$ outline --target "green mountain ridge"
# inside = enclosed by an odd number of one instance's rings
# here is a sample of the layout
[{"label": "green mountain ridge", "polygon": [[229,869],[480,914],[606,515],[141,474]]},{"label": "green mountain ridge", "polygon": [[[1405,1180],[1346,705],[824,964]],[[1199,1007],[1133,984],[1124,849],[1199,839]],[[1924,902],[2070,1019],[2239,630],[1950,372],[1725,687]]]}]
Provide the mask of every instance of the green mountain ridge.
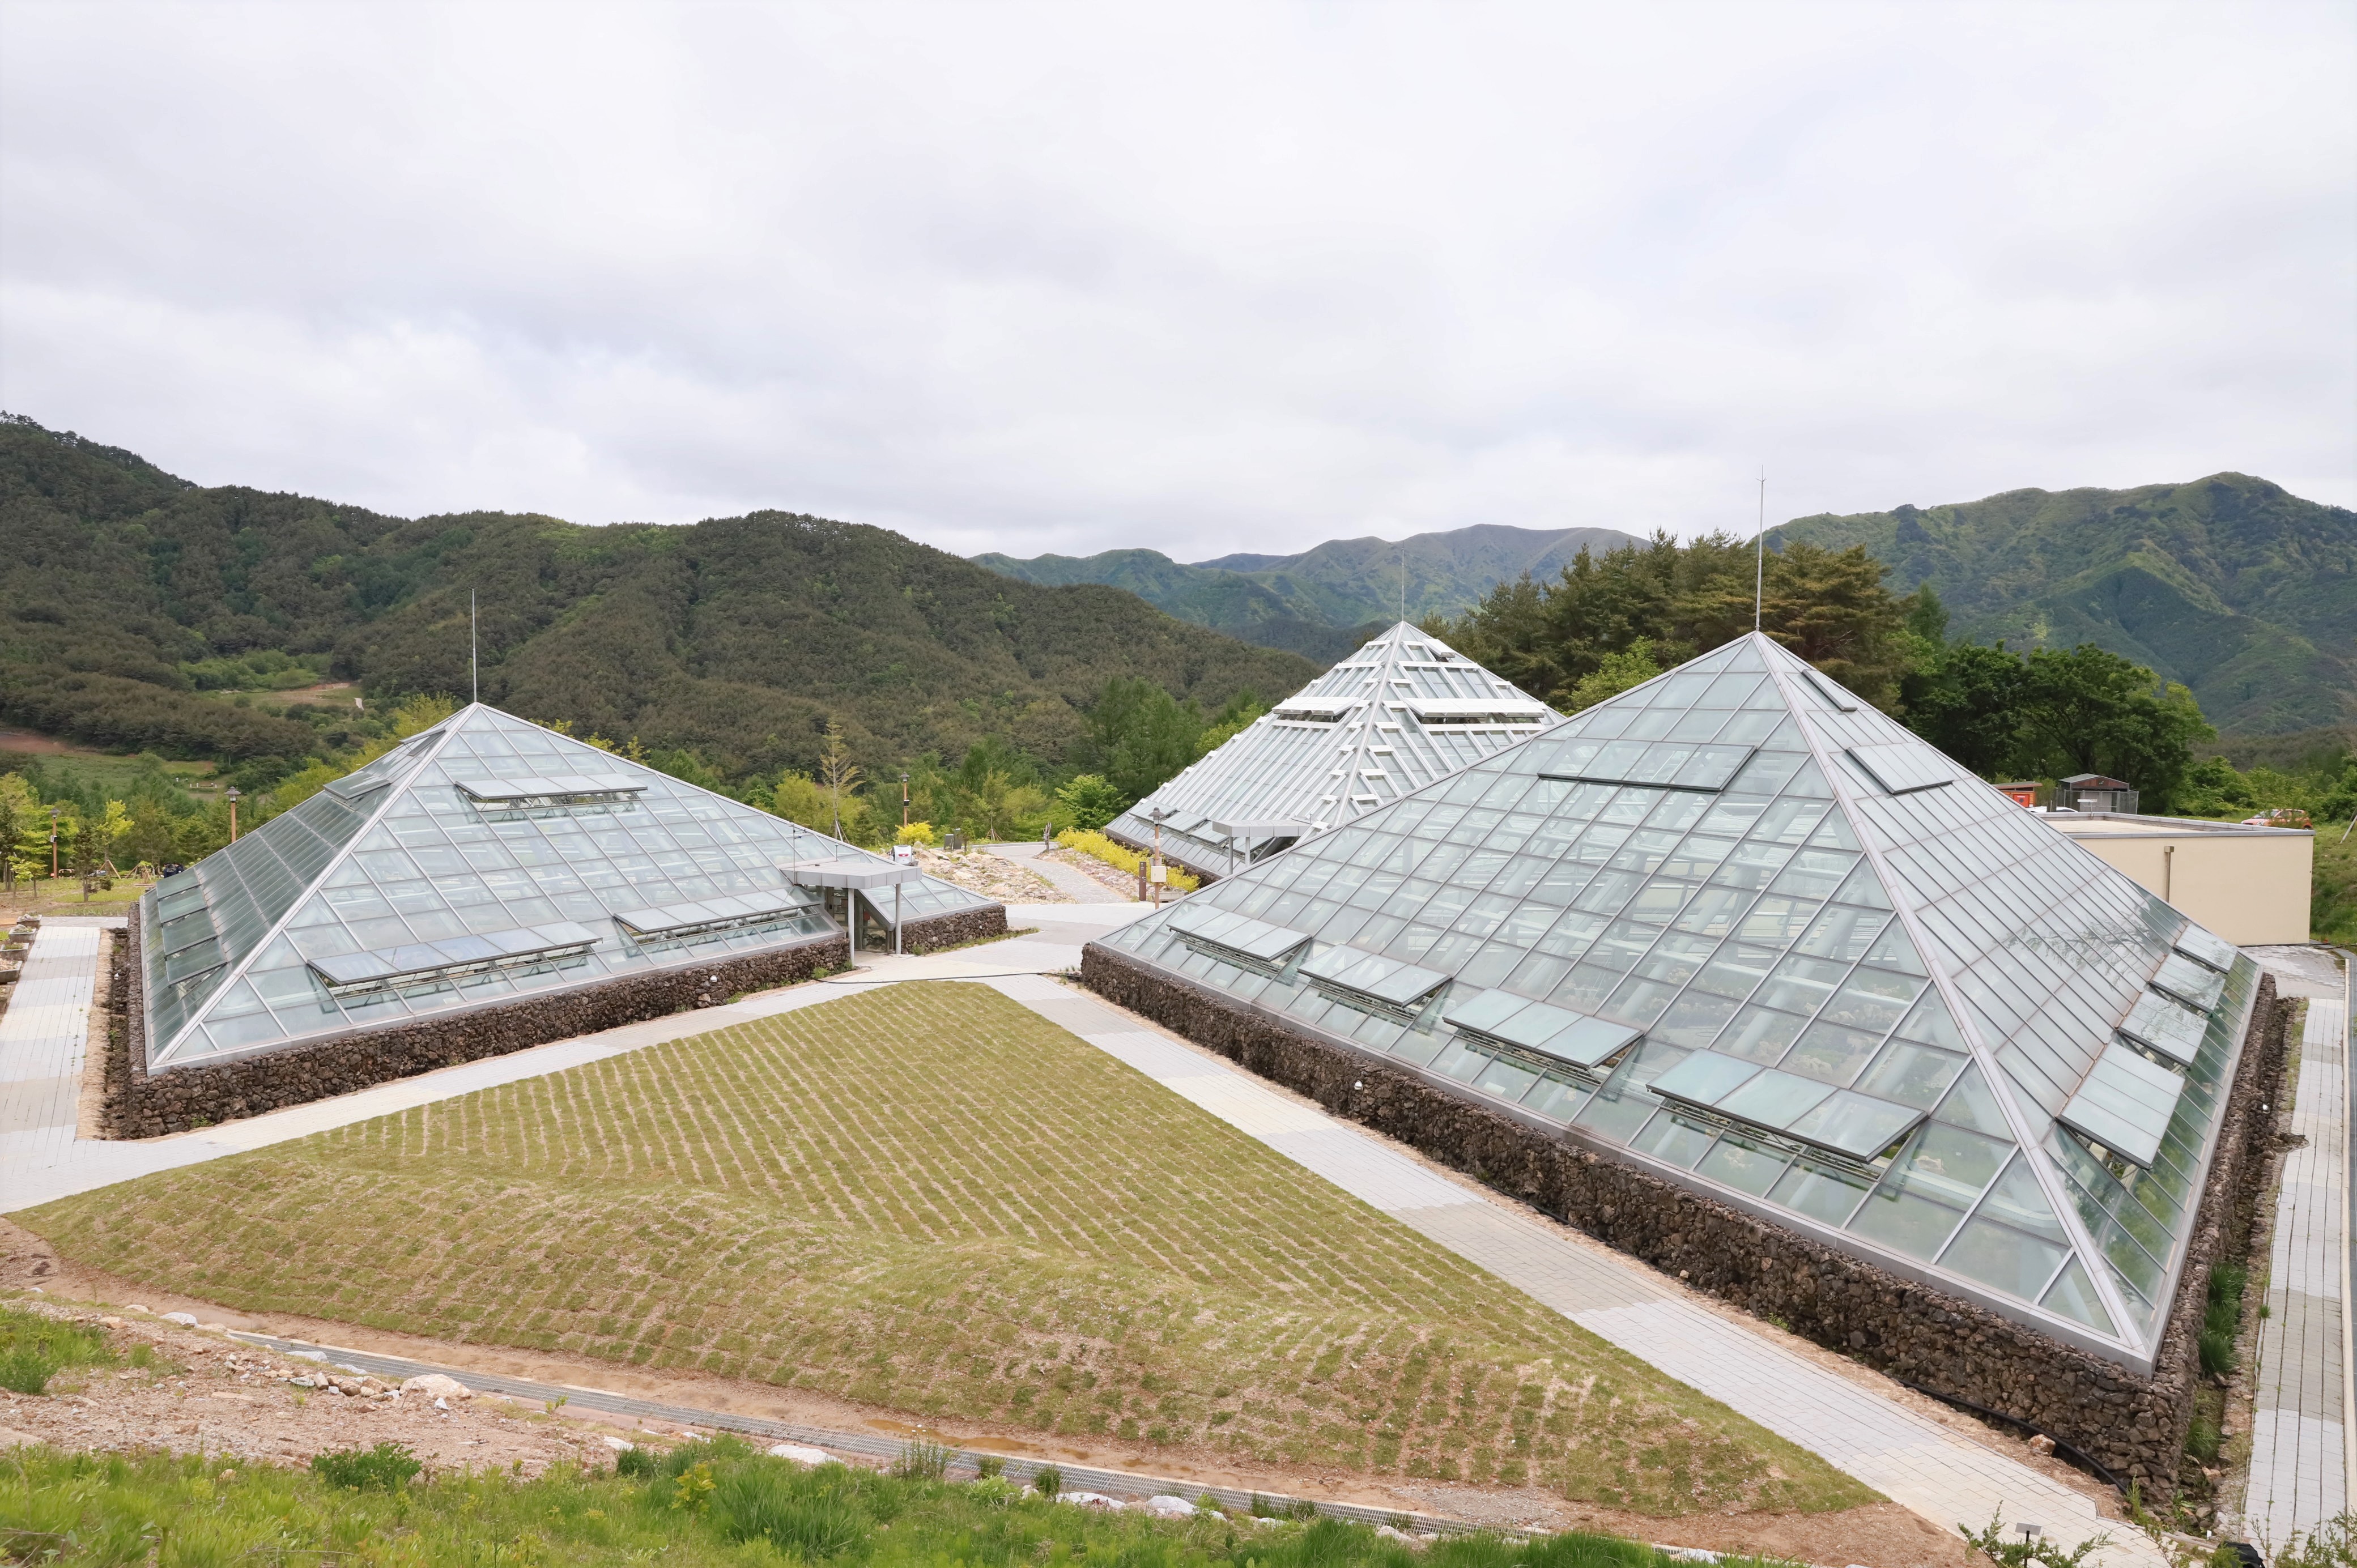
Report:
[{"label": "green mountain ridge", "polygon": [[2014,490],[1970,503],[1796,519],[1770,531],[1771,546],[1795,539],[1835,549],[1860,543],[1889,566],[1892,589],[1905,593],[1928,581],[1950,610],[1950,635],[2019,648],[2093,643],[2188,686],[2222,735],[2260,736],[2357,722],[2357,511],[2303,499],[2260,478],[2222,472],[2197,480],[2126,489]]},{"label": "green mountain ridge", "polygon": [[1369,626],[1410,619],[1462,614],[1499,582],[1523,575],[1553,576],[1586,548],[1601,552],[1638,542],[1633,535],[1605,528],[1536,530],[1482,524],[1392,542],[1372,537],[1330,541],[1292,555],[1238,554],[1189,565],[1151,549],[1115,550],[1083,558],[1048,554],[1022,561],[998,553],[976,555],[974,562],[1021,581],[1056,585],[1092,583],[1125,588],[1172,616],[1265,646],[1288,649],[1329,663],[1356,647]]},{"label": "green mountain ridge", "polygon": [[482,697],[523,715],[661,747],[694,747],[731,776],[813,765],[832,718],[871,769],[997,737],[1060,767],[1082,739],[1082,710],[1114,676],[1147,680],[1211,711],[1246,687],[1272,698],[1306,683],[1318,666],[1285,651],[1247,645],[1170,617],[1111,586],[1023,584],[882,529],[773,511],[681,526],[574,524],[549,517],[482,512],[404,520],[297,495],[189,485],[126,453],[11,416],[0,430],[0,718],[109,749],[240,757],[316,755],[349,716],[315,703],[282,717],[198,692],[188,665],[268,650],[306,657],[378,698],[414,692],[468,692],[468,590],[479,594]]}]

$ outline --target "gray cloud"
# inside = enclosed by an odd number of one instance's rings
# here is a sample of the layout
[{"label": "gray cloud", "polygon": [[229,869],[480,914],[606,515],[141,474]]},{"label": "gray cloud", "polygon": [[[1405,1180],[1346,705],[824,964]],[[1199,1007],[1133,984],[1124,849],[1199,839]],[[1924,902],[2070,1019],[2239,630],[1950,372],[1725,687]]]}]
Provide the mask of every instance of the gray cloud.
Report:
[{"label": "gray cloud", "polygon": [[1184,558],[1473,523],[1748,527],[1757,463],[1778,516],[1964,499],[2021,486],[2128,485],[2239,467],[2319,499],[2357,505],[2357,129],[2349,114],[2357,14],[2340,5],[0,5],[0,402],[209,481],[303,490],[406,514],[482,507],[672,522],[769,505],[886,524],[961,553],[1157,545]]}]

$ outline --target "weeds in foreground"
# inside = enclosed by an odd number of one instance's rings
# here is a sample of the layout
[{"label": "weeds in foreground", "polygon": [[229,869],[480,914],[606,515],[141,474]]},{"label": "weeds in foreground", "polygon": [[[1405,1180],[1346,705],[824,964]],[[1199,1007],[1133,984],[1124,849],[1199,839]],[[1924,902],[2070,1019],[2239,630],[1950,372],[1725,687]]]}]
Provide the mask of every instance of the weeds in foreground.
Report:
[{"label": "weeds in foreground", "polygon": [[[558,1466],[533,1481],[498,1472],[420,1477],[395,1491],[350,1491],[310,1471],[256,1466],[222,1470],[219,1456],[65,1455],[32,1447],[0,1455],[0,1560],[168,1564],[347,1562],[448,1568],[493,1563],[565,1563],[603,1568],[659,1559],[670,1568],[948,1568],[975,1563],[1112,1562],[1169,1568],[1671,1568],[1672,1560],[1633,1542],[1578,1532],[1528,1541],[1482,1534],[1446,1540],[1422,1551],[1332,1519],[1258,1530],[1213,1514],[1178,1520],[1093,1512],[1038,1498],[990,1500],[976,1494],[1004,1478],[963,1486],[826,1466],[804,1469],[726,1437],[647,1455],[647,1472],[636,1477]],[[674,1508],[683,1480],[696,1505]]]},{"label": "weeds in foreground", "polygon": [[116,1359],[103,1333],[79,1325],[57,1320],[24,1307],[0,1305],[0,1388],[23,1395],[45,1394],[50,1380],[60,1371],[75,1367],[113,1365]]},{"label": "weeds in foreground", "polygon": [[425,1467],[405,1445],[382,1441],[371,1449],[350,1448],[318,1454],[312,1458],[309,1468],[330,1486],[356,1491],[397,1491],[410,1483]]},{"label": "weeds in foreground", "polygon": [[2222,1264],[2213,1270],[2209,1281],[2203,1324],[2198,1341],[2199,1360],[2203,1374],[2222,1382],[2236,1365],[2235,1344],[2241,1327],[2244,1291],[2248,1279],[2247,1270],[2240,1264]]},{"label": "weeds in foreground", "polygon": [[[2287,1543],[2276,1549],[2266,1560],[2276,1568],[2349,1568],[2357,1563],[2357,1515],[2345,1510],[2311,1533],[2295,1535]],[[2240,1568],[2239,1560],[2228,1564],[2224,1554],[2231,1549],[2221,1547],[2221,1555],[2212,1560],[2223,1568]]]},{"label": "weeds in foreground", "polygon": [[898,1478],[939,1482],[944,1478],[952,1456],[951,1450],[937,1442],[920,1440],[904,1444],[891,1469],[891,1474]]},{"label": "weeds in foreground", "polygon": [[2109,1533],[2100,1533],[2068,1552],[2042,1536],[2025,1536],[2018,1526],[2006,1527],[2000,1516],[1993,1516],[1988,1525],[1978,1530],[1959,1522],[1958,1527],[1969,1547],[1987,1561],[2005,1568],[2082,1568],[2088,1558],[2109,1543]]}]

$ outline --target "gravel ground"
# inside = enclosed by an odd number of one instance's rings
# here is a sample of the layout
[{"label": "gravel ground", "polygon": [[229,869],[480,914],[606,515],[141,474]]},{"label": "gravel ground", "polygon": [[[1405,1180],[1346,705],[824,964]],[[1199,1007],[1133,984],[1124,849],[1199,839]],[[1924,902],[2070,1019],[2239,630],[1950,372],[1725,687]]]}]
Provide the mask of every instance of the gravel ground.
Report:
[{"label": "gravel ground", "polygon": [[1061,903],[1076,901],[1049,881],[1013,861],[979,848],[953,852],[920,846],[916,851],[917,865],[926,874],[1006,904]]}]

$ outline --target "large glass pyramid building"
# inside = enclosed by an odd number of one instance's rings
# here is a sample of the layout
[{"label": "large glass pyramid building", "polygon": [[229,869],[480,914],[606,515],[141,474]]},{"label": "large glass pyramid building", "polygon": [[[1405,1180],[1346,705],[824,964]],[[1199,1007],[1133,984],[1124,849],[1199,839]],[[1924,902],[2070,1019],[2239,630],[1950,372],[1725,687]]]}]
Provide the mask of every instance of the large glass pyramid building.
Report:
[{"label": "large glass pyramid building", "polygon": [[467,707],[150,891],[138,909],[146,1069],[151,1073],[223,1062],[666,969],[696,967],[830,939],[838,940],[847,917],[912,938],[929,924],[1004,911],[979,895],[895,867],[889,861],[479,703]]},{"label": "large glass pyramid building", "polygon": [[2188,1246],[2259,979],[2252,961],[1770,641],[1754,633],[1112,934],[1088,951],[1092,983],[1208,992],[1292,1034],[1379,1057],[1438,1088],[2148,1374]]},{"label": "large glass pyramid building", "polygon": [[1559,714],[1411,624],[1402,621],[1369,642],[1114,820],[1108,834],[1144,850],[1159,843],[1165,856],[1197,873],[1217,877],[1399,799],[1560,721]]}]

